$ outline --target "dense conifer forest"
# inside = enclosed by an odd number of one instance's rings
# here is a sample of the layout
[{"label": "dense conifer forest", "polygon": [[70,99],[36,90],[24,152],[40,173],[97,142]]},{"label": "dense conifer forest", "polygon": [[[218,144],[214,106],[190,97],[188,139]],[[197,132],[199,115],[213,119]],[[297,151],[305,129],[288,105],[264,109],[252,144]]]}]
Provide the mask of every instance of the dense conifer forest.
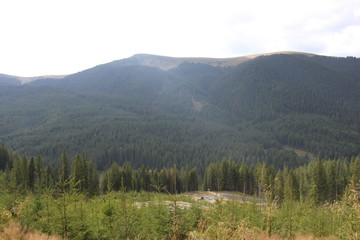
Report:
[{"label": "dense conifer forest", "polygon": [[[43,156],[45,162],[59,163],[54,160],[65,150],[72,155],[83,152],[94,161],[99,169],[109,168],[114,161],[122,165],[128,161],[134,167],[169,168],[175,165],[179,167],[197,167],[202,172],[209,163],[231,156],[234,160],[254,164],[264,162],[281,169],[284,165],[296,167],[306,163],[320,155],[331,159],[356,156],[360,153],[360,104],[360,91],[359,78],[360,60],[356,58],[341,58],[299,54],[275,54],[249,59],[244,58],[223,60],[211,59],[183,59],[145,55],[140,55],[94,67],[61,79],[40,79],[22,85],[15,77],[0,75],[0,141],[20,153],[30,156]],[[171,63],[172,68],[165,68]]]}]

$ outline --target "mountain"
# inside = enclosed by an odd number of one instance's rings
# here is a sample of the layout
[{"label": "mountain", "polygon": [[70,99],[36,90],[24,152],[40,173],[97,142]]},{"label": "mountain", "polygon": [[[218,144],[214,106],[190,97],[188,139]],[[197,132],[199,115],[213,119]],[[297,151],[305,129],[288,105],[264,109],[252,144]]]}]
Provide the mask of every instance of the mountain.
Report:
[{"label": "mountain", "polygon": [[53,79],[60,79],[65,77],[68,75],[52,75],[44,76],[28,77],[10,76],[11,75],[0,74],[0,85],[18,85],[27,83],[38,80],[43,79],[48,79],[46,80]]},{"label": "mountain", "polygon": [[21,81],[16,78],[16,77],[8,75],[2,74],[0,74],[0,86],[11,85],[20,85],[21,83]]},{"label": "mountain", "polygon": [[197,166],[201,169],[210,162],[227,157],[254,164],[263,160],[280,168],[286,165],[298,166],[311,160],[319,154],[325,157],[348,157],[360,154],[360,59],[329,57],[306,53],[279,52],[234,58],[178,58],[141,54],[125,59],[115,61],[60,78],[47,77],[21,83],[18,77],[0,75],[0,141],[17,151],[35,156],[43,155],[48,162],[57,162],[62,149],[71,154],[84,152],[97,162],[99,168],[106,168],[114,161],[120,163],[131,161],[134,166],[168,167],[173,166]]}]

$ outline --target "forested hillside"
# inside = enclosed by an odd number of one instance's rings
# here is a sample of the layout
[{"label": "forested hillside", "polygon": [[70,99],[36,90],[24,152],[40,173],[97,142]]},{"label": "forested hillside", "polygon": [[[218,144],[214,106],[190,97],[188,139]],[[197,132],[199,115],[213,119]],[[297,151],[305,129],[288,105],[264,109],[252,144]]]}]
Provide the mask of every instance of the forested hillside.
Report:
[{"label": "forested hillside", "polygon": [[60,79],[45,78],[21,85],[15,77],[0,75],[0,141],[19,153],[31,156],[43,156],[45,161],[56,164],[59,156],[64,149],[70,154],[85,152],[89,158],[94,160],[100,169],[106,169],[114,162],[121,164],[129,162],[135,167],[163,167],[182,166],[197,167],[203,172],[209,163],[223,158],[232,157],[235,161],[250,164],[265,162],[279,168],[286,166],[297,166],[307,163],[319,154],[326,158],[335,158],[357,156],[360,152],[360,60],[356,58],[340,58],[298,54],[275,54],[228,61],[221,59],[181,59],[142,55],[101,65]]},{"label": "forested hillside", "polygon": [[252,166],[244,162],[240,164],[229,158],[218,160],[206,166],[204,173],[199,172],[198,168],[180,167],[174,166],[167,168],[149,168],[145,167],[135,168],[129,161],[121,165],[114,163],[102,173],[98,171],[94,162],[88,159],[85,154],[70,156],[63,152],[58,158],[59,167],[54,167],[44,162],[42,156],[33,157],[21,156],[9,150],[4,146],[0,145],[0,191],[37,194],[47,189],[62,191],[63,184],[71,185],[79,191],[89,196],[93,196],[110,191],[135,191],[160,192],[174,194],[201,190],[216,191],[237,191],[248,195],[264,197],[264,194],[270,194],[271,199],[281,203],[286,200],[308,202],[319,204],[341,200],[350,187],[356,187],[360,181],[360,156],[350,159],[324,160],[319,156],[317,160],[301,167],[293,168],[275,169],[273,165],[261,163]]},{"label": "forested hillside", "polygon": [[0,75],[0,86],[13,85],[20,85],[21,82],[15,77],[7,75],[1,74]]}]

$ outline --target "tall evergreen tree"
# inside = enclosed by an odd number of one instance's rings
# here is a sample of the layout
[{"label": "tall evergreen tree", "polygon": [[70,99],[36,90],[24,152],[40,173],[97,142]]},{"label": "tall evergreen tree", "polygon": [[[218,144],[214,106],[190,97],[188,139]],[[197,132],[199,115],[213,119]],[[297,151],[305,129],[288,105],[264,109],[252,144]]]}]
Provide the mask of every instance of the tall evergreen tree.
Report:
[{"label": "tall evergreen tree", "polygon": [[121,178],[120,169],[117,163],[113,162],[109,170],[108,179],[108,183],[111,188],[111,189],[116,190],[120,190],[121,184]]},{"label": "tall evergreen tree", "polygon": [[65,151],[63,151],[61,155],[61,162],[59,178],[59,183],[62,184],[63,184],[69,179],[70,175],[70,168],[69,164]]},{"label": "tall evergreen tree", "polygon": [[127,162],[122,166],[121,171],[121,177],[122,185],[125,187],[126,191],[130,191],[133,190],[133,172],[131,164],[128,162]]},{"label": "tall evergreen tree", "polygon": [[21,167],[21,162],[19,157],[18,154],[15,154],[13,160],[13,168],[11,172],[12,172],[12,188],[17,189],[21,189],[22,179],[23,177]]},{"label": "tall evergreen tree", "polygon": [[241,191],[246,194],[246,193],[248,193],[249,176],[247,163],[246,165],[245,162],[242,162],[242,163],[239,170],[239,177],[240,191]]},{"label": "tall evergreen tree", "polygon": [[323,203],[327,198],[328,194],[328,190],[326,174],[324,167],[323,162],[320,156],[319,156],[317,161],[316,162],[314,167],[313,178],[313,182],[311,191],[311,195],[313,200],[315,204]]},{"label": "tall evergreen tree", "polygon": [[33,156],[30,160],[30,161],[28,169],[28,182],[29,190],[32,192],[34,192],[35,188],[36,174],[35,162]]},{"label": "tall evergreen tree", "polygon": [[36,171],[36,182],[35,184],[40,188],[42,188],[44,185],[44,177],[45,171],[43,163],[42,158],[41,156],[38,156],[35,163]]},{"label": "tall evergreen tree", "polygon": [[336,175],[336,162],[334,161],[328,161],[326,165],[326,169],[327,183],[328,193],[327,200],[331,202],[335,201],[336,199],[337,194],[336,191],[337,182]]},{"label": "tall evergreen tree", "polygon": [[278,170],[274,180],[274,186],[273,190],[275,199],[276,199],[281,203],[283,201],[284,193],[284,184],[283,175],[281,170]]},{"label": "tall evergreen tree", "polygon": [[192,168],[189,173],[188,190],[189,191],[194,191],[198,190],[199,183],[198,179],[199,179],[198,171],[197,168]]},{"label": "tall evergreen tree", "polygon": [[25,155],[24,155],[21,160],[21,188],[24,190],[28,190],[29,188],[29,176],[28,161]]},{"label": "tall evergreen tree", "polygon": [[94,162],[90,161],[87,165],[88,165],[87,170],[88,168],[88,192],[90,196],[93,196],[99,194],[99,175]]},{"label": "tall evergreen tree", "polygon": [[354,184],[360,184],[360,156],[357,157],[352,159],[350,167],[351,180],[352,180]]},{"label": "tall evergreen tree", "polygon": [[297,199],[295,187],[295,177],[293,171],[286,168],[284,170],[284,201],[288,202],[289,201],[294,201]]},{"label": "tall evergreen tree", "polygon": [[8,150],[5,146],[1,145],[0,146],[0,171],[6,169],[6,167],[11,167],[9,166],[10,164],[10,156]]}]

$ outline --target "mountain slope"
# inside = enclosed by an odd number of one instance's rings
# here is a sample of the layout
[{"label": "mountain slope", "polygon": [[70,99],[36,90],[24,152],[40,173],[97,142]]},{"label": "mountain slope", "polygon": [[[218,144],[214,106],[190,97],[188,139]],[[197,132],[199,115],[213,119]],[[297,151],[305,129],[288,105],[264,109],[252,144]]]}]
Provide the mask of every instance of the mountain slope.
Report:
[{"label": "mountain slope", "polygon": [[[271,56],[259,57],[241,65],[225,77],[216,82],[212,87],[211,94],[217,97],[218,101],[224,100],[223,105],[229,107],[231,111],[239,111],[242,115],[244,110],[253,112],[253,115],[257,114],[264,115],[269,111],[288,113],[294,111],[312,113],[318,113],[331,115],[331,112],[342,111],[346,108],[350,108],[352,112],[358,114],[360,110],[357,105],[360,98],[359,87],[359,78],[360,74],[354,71],[342,72],[315,61],[310,57],[305,57],[301,55],[275,55]],[[356,64],[359,68],[360,61]],[[343,62],[340,58],[338,62]],[[356,122],[356,117],[352,122]]]},{"label": "mountain slope", "polygon": [[114,161],[121,163],[130,161],[136,166],[167,167],[175,165],[205,166],[208,162],[231,156],[237,160],[252,163],[266,161],[280,168],[284,165],[298,165],[310,160],[305,156],[297,156],[291,149],[300,149],[316,155],[320,153],[325,157],[340,157],[358,155],[360,151],[360,60],[355,58],[337,58],[287,52],[229,59],[175,58],[150,55],[136,55],[130,58],[100,65],[60,79],[39,79],[23,85],[2,87],[0,93],[0,141],[21,152],[33,155],[42,154],[49,161],[54,162],[64,148],[71,154],[85,152],[95,159],[100,167],[106,168]]},{"label": "mountain slope", "polygon": [[[321,57],[309,57],[302,55],[273,55],[256,58],[239,66],[232,72],[215,83],[210,91],[216,102],[239,117],[239,121],[249,121],[257,124],[258,128],[264,130],[273,136],[283,145],[290,145],[316,153],[321,152],[325,155],[333,157],[347,152],[355,155],[359,153],[358,143],[360,139],[359,131],[360,127],[360,96],[359,87],[360,75],[358,71],[360,61],[354,62],[357,67],[352,67],[347,71],[337,69],[328,64],[329,58]],[[342,64],[348,60],[338,58],[337,63]]]},{"label": "mountain slope", "polygon": [[21,84],[20,80],[19,80],[15,77],[3,74],[0,74],[0,86],[13,85],[19,85]]}]

